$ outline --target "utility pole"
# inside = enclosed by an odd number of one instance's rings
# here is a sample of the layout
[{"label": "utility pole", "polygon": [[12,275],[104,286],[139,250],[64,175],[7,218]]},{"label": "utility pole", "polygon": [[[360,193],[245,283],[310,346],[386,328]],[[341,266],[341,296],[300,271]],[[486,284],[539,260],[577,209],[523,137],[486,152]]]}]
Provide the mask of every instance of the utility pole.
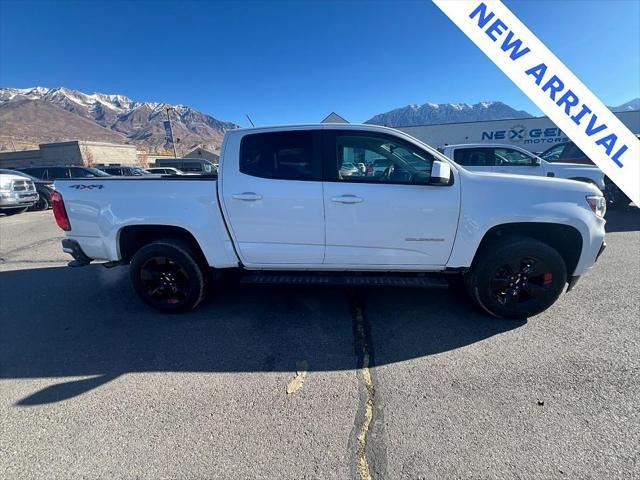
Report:
[{"label": "utility pole", "polygon": [[175,138],[173,134],[172,124],[170,116],[170,111],[174,109],[171,107],[166,107],[166,111],[167,117],[169,124],[170,137],[173,148],[174,154],[174,158],[177,159],[177,155]]}]

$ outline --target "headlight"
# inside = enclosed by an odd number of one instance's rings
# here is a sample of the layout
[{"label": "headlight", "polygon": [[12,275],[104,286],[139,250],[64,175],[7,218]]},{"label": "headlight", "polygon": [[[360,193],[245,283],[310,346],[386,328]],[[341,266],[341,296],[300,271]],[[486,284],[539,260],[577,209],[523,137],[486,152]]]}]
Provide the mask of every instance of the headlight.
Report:
[{"label": "headlight", "polygon": [[0,190],[5,191],[11,191],[12,181],[11,179],[7,180],[0,180]]},{"label": "headlight", "polygon": [[592,196],[586,196],[586,200],[589,205],[591,209],[598,217],[603,218],[606,212],[606,202],[604,197],[599,195],[594,195]]}]

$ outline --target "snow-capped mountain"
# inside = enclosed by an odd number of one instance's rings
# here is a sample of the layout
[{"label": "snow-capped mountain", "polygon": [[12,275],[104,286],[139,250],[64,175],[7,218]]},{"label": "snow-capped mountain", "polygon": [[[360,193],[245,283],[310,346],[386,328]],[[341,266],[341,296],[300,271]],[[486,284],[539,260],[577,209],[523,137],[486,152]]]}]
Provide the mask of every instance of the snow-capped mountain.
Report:
[{"label": "snow-capped mountain", "polygon": [[[528,118],[533,117],[527,111],[516,110],[502,102],[496,101],[484,101],[472,105],[465,103],[440,104],[432,103],[426,103],[422,105],[410,105],[379,114],[366,121],[365,123],[394,127],[403,126],[439,124],[506,119]],[[614,112],[623,112],[640,110],[640,98],[637,98],[616,107],[607,107]]]},{"label": "snow-capped mountain", "polygon": [[439,104],[433,103],[427,103],[420,105],[413,104],[376,115],[364,123],[395,127],[400,126],[423,125],[466,122],[486,120],[525,118],[533,117],[528,112],[516,110],[500,101],[484,101],[472,105],[465,103]]},{"label": "snow-capped mountain", "polygon": [[[179,147],[189,149],[196,145],[202,145],[206,148],[215,148],[219,146],[226,131],[238,127],[233,123],[225,122],[183,105],[172,105],[162,102],[139,102],[122,95],[98,93],[89,94],[62,87],[56,88],[35,87],[22,89],[14,88],[0,88],[0,111],[12,108],[12,115],[3,115],[10,124],[13,118],[25,117],[25,112],[35,110],[31,102],[46,103],[89,120],[101,127],[119,135],[122,141],[136,144],[150,151],[161,151],[165,145],[165,136],[163,123],[166,119],[166,108],[173,108],[171,113],[175,138],[180,138]],[[53,125],[48,126],[49,135],[46,140],[32,139],[35,144],[41,141],[50,141],[52,136],[59,140],[67,140],[70,134],[65,129],[65,121],[56,122],[53,118]],[[76,131],[74,139],[92,140],[96,136],[93,128],[91,133],[87,132],[86,138],[79,138]],[[8,125],[12,131],[20,130],[16,125]],[[0,124],[0,140],[3,136],[4,126]],[[55,116],[51,110],[47,109],[49,116]],[[54,134],[59,129],[59,136]],[[69,118],[61,114],[61,118]]]}]

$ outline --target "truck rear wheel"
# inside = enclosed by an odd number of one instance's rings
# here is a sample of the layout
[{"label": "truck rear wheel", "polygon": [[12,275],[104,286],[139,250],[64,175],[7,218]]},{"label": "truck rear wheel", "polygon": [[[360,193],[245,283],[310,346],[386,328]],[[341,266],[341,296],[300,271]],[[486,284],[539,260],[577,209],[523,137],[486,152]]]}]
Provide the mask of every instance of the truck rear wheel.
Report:
[{"label": "truck rear wheel", "polygon": [[152,307],[165,312],[184,312],[194,308],[204,299],[206,278],[205,271],[187,244],[173,239],[166,239],[153,242],[141,248],[134,256],[130,265],[130,276],[134,289],[144,302]]},{"label": "truck rear wheel", "polygon": [[497,243],[482,253],[466,276],[465,281],[467,291],[478,306],[495,317],[517,319],[537,315],[551,306],[563,291],[567,278],[566,266],[560,254],[549,245],[528,237],[511,237]]}]

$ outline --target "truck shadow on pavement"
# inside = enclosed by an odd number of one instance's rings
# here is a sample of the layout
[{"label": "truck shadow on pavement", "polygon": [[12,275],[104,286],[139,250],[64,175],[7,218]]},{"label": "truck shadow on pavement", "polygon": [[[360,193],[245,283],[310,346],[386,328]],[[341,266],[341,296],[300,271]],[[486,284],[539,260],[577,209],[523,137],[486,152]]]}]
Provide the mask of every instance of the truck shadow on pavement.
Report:
[{"label": "truck shadow on pavement", "polygon": [[[294,372],[298,361],[307,361],[309,372],[357,369],[357,353],[354,347],[354,326],[346,289],[331,287],[263,287],[234,285],[217,288],[197,311],[181,315],[167,315],[153,311],[141,303],[130,288],[127,267],[108,270],[96,265],[77,269],[60,267],[0,272],[0,379],[13,379],[60,377],[90,377],[58,382],[17,401],[20,406],[36,405],[62,401],[85,393],[127,373],[146,372]],[[460,296],[446,290],[368,288],[361,291],[366,319],[377,354],[376,365],[398,362],[459,348],[518,327],[524,323],[496,320],[479,313]]]}]

